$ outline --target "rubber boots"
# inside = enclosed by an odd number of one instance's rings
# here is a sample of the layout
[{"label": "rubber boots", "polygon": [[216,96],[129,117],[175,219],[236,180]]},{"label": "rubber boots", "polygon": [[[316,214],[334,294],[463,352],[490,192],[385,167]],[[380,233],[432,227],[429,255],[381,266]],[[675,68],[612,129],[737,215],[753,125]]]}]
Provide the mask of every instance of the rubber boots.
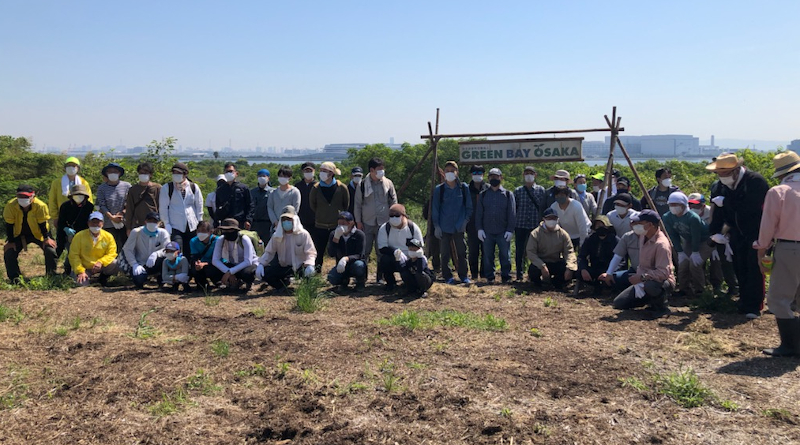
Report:
[{"label": "rubber boots", "polygon": [[800,318],[792,318],[790,319],[776,319],[781,343],[779,347],[766,349],[762,351],[765,354],[777,357],[794,356],[800,356]]}]

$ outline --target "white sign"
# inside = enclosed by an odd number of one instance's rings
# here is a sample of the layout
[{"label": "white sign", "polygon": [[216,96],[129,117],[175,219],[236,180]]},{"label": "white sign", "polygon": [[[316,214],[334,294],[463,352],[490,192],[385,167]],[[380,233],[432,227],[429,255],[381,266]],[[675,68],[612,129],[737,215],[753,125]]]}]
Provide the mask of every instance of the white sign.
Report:
[{"label": "white sign", "polygon": [[582,144],[583,138],[549,138],[547,139],[501,140],[489,141],[467,141],[459,142],[460,156],[460,163],[468,164],[515,163],[536,163],[570,161],[583,161],[582,152]]}]

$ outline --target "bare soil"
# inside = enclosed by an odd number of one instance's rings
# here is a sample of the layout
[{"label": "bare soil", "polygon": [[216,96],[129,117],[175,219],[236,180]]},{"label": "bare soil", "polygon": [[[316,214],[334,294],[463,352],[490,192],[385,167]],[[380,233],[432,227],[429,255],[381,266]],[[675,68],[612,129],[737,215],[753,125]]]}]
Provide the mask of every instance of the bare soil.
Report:
[{"label": "bare soil", "polygon": [[[645,310],[620,313],[609,306],[611,295],[536,292],[527,284],[455,287],[436,283],[427,299],[407,299],[370,285],[363,293],[331,297],[323,311],[309,314],[293,311],[294,298],[253,291],[246,295],[219,293],[181,295],[152,290],[138,292],[127,286],[49,291],[0,290],[0,305],[23,312],[24,318],[0,323],[0,443],[103,444],[219,443],[330,444],[370,443],[405,444],[649,443],[656,444],[800,444],[800,360],[765,358],[759,349],[777,345],[777,332],[772,314],[747,323],[740,315],[704,313],[678,305],[669,316],[655,319]],[[441,308],[505,318],[509,328],[498,332],[449,327],[410,330],[377,322],[407,310],[437,310]],[[652,376],[689,368],[716,394],[716,401],[697,408],[684,408],[656,390]],[[635,377],[652,389],[638,390],[621,382]],[[737,410],[724,409],[723,404],[736,403]]]}]

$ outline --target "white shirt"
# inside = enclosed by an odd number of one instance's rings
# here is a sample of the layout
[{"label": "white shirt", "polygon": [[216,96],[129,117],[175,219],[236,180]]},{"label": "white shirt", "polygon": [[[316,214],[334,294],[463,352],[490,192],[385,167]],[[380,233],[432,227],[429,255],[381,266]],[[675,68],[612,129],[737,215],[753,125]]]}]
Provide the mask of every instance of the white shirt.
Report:
[{"label": "white shirt", "polygon": [[606,215],[609,219],[614,228],[616,233],[618,237],[622,238],[624,234],[632,230],[630,222],[630,218],[635,215],[641,213],[631,208],[627,212],[623,218],[618,214],[616,210],[613,210]]},{"label": "white shirt", "polygon": [[[201,220],[203,216],[203,197],[199,186],[192,187],[187,179],[184,184],[186,189],[184,197],[182,195],[177,184],[175,184],[172,198],[169,197],[169,183],[162,185],[159,198],[159,212],[167,230],[171,235],[171,228],[182,232],[187,231],[194,231]],[[192,190],[194,188],[197,194]]]}]

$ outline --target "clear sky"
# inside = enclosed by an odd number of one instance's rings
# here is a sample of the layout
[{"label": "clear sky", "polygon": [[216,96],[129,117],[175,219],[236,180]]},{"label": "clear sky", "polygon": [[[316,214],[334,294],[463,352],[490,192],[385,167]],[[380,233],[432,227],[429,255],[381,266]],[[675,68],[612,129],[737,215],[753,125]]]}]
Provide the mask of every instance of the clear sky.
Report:
[{"label": "clear sky", "polygon": [[441,107],[440,133],[522,131],[601,127],[615,104],[628,134],[686,133],[701,137],[779,140],[800,139],[800,1],[466,1],[172,1],[66,1],[2,0],[0,12],[0,134],[32,137],[35,144],[65,147],[74,144],[141,146],[153,139],[172,135],[183,145],[207,148],[256,146],[320,147],[327,143],[407,141],[416,144]]}]

